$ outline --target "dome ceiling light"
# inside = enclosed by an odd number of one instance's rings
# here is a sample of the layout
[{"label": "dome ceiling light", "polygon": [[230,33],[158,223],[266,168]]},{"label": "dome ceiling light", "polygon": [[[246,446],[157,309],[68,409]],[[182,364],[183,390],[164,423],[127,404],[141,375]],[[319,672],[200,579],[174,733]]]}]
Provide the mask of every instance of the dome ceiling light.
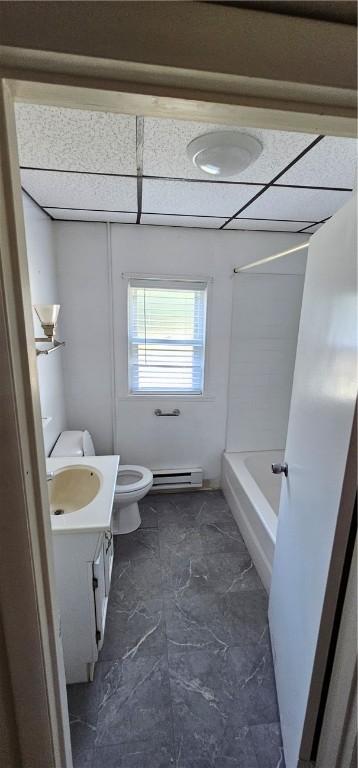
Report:
[{"label": "dome ceiling light", "polygon": [[213,177],[227,177],[234,176],[240,173],[257,160],[263,149],[262,144],[253,136],[235,131],[216,131],[199,136],[190,142],[187,147],[187,154],[196,168]]}]

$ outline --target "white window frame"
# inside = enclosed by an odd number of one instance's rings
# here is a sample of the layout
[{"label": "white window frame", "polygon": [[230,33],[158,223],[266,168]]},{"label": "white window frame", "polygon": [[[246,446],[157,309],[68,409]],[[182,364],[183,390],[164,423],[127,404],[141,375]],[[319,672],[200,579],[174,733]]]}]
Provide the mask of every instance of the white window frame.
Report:
[{"label": "white window frame", "polygon": [[[127,393],[124,399],[161,400],[182,400],[198,402],[212,399],[209,392],[208,379],[209,381],[209,352],[210,346],[209,341],[211,333],[210,329],[212,289],[213,278],[211,276],[195,275],[181,275],[155,274],[131,273],[122,273],[122,277],[126,282],[126,327],[127,333],[126,356],[127,374],[126,378],[127,382]],[[162,283],[172,284],[176,282],[189,284],[205,283],[206,287],[206,303],[204,337],[204,342],[203,346],[204,354],[203,381],[203,388],[201,393],[194,393],[189,391],[183,392],[179,390],[170,392],[162,392],[154,390],[149,392],[136,392],[131,390],[129,363],[129,290],[131,280],[153,281],[153,283],[164,282]]]}]

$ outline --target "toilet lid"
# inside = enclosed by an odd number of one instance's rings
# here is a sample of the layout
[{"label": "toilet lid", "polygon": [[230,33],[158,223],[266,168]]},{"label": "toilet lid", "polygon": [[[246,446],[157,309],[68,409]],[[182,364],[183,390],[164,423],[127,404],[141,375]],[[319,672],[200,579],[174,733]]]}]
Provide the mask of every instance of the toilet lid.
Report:
[{"label": "toilet lid", "polygon": [[120,465],[118,469],[116,488],[116,491],[121,493],[132,492],[145,487],[153,482],[153,474],[149,469],[135,465]]}]

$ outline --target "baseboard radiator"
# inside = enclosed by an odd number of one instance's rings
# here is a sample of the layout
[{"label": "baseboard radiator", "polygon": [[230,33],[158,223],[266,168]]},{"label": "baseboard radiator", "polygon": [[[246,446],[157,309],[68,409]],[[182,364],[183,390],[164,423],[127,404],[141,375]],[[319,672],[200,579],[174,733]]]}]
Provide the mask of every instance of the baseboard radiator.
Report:
[{"label": "baseboard radiator", "polygon": [[153,469],[153,484],[152,491],[163,490],[170,490],[203,488],[203,472],[202,468],[196,468]]}]

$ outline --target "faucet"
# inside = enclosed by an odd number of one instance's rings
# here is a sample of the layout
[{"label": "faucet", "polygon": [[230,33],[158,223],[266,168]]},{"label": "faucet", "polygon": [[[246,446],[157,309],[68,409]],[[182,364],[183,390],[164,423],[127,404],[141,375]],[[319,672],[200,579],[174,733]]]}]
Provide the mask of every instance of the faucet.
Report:
[{"label": "faucet", "polygon": [[48,482],[53,479],[54,475],[54,471],[49,471],[51,472],[46,472],[46,478],[47,482]]}]

